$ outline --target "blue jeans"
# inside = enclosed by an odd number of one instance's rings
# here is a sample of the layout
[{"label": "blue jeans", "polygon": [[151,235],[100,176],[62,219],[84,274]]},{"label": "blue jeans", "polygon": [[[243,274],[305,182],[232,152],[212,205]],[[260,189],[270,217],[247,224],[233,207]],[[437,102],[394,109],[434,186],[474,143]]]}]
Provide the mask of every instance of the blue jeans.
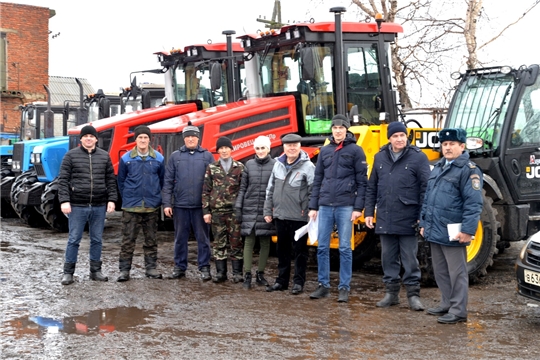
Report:
[{"label": "blue jeans", "polygon": [[198,245],[198,270],[210,266],[210,259],[211,251],[209,237],[209,226],[204,221],[202,207],[198,208],[185,208],[173,207],[173,213],[175,240],[174,247],[174,257],[175,267],[184,271],[187,269],[188,249],[188,240],[192,228]]},{"label": "blue jeans", "polygon": [[327,288],[330,288],[330,240],[334,224],[336,224],[339,236],[339,253],[340,257],[339,282],[338,289],[343,289],[350,290],[350,282],[352,274],[352,251],[351,247],[352,225],[351,217],[353,210],[353,206],[341,206],[337,207],[325,206],[320,206],[318,213],[318,219],[319,223],[318,230],[318,248],[317,252],[318,268],[318,283]]},{"label": "blue jeans", "polygon": [[79,247],[87,221],[89,225],[90,246],[89,257],[91,261],[101,261],[102,245],[102,237],[106,214],[106,205],[102,206],[71,206],[71,212],[68,219],[69,225],[69,235],[65,255],[65,262],[70,263],[76,263],[77,261]]},{"label": "blue jeans", "polygon": [[381,252],[381,258],[384,275],[382,280],[386,284],[399,284],[401,280],[400,275],[402,265],[404,270],[402,281],[404,285],[420,285],[421,271],[419,267],[419,263],[417,257],[418,241],[415,235],[392,235],[380,234]]}]

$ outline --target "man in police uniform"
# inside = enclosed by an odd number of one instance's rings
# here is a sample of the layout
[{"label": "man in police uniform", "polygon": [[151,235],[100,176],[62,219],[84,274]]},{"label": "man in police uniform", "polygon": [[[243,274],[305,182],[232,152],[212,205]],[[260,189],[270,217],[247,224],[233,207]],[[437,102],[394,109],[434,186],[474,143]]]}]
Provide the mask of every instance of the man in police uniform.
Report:
[{"label": "man in police uniform", "polygon": [[[466,247],[470,242],[476,232],[483,205],[482,187],[483,183],[482,172],[469,159],[469,154],[465,151],[466,131],[459,128],[448,129],[439,131],[439,137],[444,158],[436,164],[429,178],[420,218],[421,233],[430,244],[434,273],[437,284],[441,292],[441,301],[438,307],[427,309],[428,314],[438,316],[437,322],[445,324],[453,324],[467,321],[468,281],[467,260]],[[455,234],[449,235],[448,224],[460,224],[460,230]]]}]

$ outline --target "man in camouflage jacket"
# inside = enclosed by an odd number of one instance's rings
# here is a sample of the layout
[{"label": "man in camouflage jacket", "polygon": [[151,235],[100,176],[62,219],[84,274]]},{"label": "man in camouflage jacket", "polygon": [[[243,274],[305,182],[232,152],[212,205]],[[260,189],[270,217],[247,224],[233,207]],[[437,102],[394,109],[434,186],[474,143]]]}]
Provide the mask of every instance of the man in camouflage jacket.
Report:
[{"label": "man in camouflage jacket", "polygon": [[233,279],[234,283],[243,282],[243,244],[240,231],[241,224],[234,211],[234,206],[241,182],[241,176],[244,168],[243,164],[232,159],[231,155],[233,148],[231,140],[226,137],[220,137],[217,141],[216,150],[221,157],[215,162],[208,165],[205,176],[202,196],[204,221],[211,225],[214,237],[213,248],[213,255],[216,266],[216,276],[213,282],[224,282],[227,278],[227,260],[228,254],[227,245],[230,244],[230,255],[232,263]]}]

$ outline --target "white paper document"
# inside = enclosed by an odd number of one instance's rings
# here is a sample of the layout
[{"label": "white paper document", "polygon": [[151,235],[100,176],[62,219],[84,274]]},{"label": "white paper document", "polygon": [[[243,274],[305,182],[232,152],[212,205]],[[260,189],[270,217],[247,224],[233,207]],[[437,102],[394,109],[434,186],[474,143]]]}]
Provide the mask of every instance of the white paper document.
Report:
[{"label": "white paper document", "polygon": [[297,230],[296,229],[294,238],[297,242],[303,235],[308,234],[309,239],[308,240],[308,244],[313,244],[317,241],[318,235],[318,217],[314,221],[310,219],[308,223]]},{"label": "white paper document", "polygon": [[456,236],[461,232],[461,228],[462,224],[460,223],[454,223],[452,224],[447,224],[447,228],[450,242],[451,241],[459,241],[459,239],[456,239]]}]

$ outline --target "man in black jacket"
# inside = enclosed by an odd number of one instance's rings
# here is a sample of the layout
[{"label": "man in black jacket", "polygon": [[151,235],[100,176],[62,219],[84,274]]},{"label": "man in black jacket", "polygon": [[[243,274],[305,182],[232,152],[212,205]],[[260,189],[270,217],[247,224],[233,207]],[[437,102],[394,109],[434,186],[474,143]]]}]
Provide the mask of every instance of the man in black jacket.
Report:
[{"label": "man in black jacket", "polygon": [[102,274],[101,269],[102,236],[106,213],[115,211],[115,203],[117,199],[117,191],[115,175],[111,160],[107,152],[97,147],[98,135],[96,129],[90,125],[82,127],[80,134],[81,146],[68,151],[64,157],[60,168],[58,194],[62,212],[69,217],[69,236],[65,254],[64,273],[61,283],[67,285],[73,283],[73,276],[77,259],[79,246],[86,223],[89,223],[90,249],[90,280],[108,281],[107,277]]},{"label": "man in black jacket", "polygon": [[[421,273],[417,257],[418,245],[414,227],[420,219],[420,212],[430,172],[429,162],[426,155],[418,148],[408,143],[407,130],[404,124],[396,121],[389,124],[387,131],[389,143],[381,148],[380,152],[375,155],[373,167],[367,186],[365,202],[365,218],[366,226],[373,229],[380,236],[382,265],[384,274],[383,281],[386,287],[386,296],[375,305],[379,307],[388,307],[399,303],[399,293],[402,281],[406,288],[409,305],[412,310],[418,311],[425,310],[419,298]],[[402,279],[400,275],[401,265],[404,270]],[[376,206],[376,224],[373,223]]]}]

